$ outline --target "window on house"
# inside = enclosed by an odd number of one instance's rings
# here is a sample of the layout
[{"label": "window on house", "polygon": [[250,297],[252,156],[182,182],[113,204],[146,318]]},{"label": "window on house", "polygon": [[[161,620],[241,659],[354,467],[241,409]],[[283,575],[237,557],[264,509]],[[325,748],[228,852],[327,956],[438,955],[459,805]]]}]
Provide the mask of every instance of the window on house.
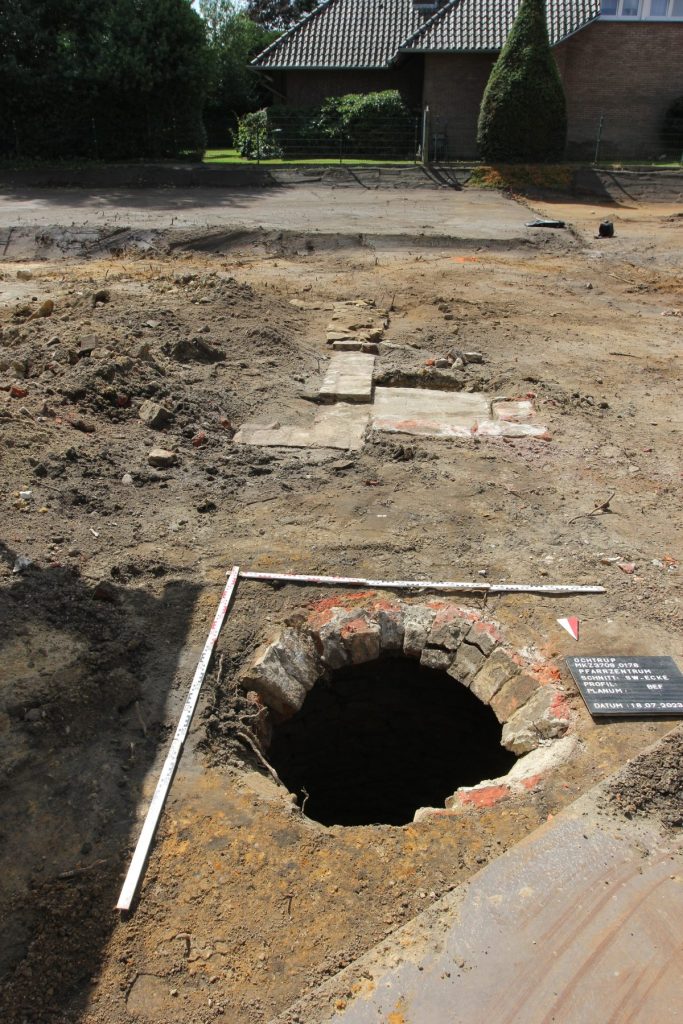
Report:
[{"label": "window on house", "polygon": [[646,19],[650,18],[657,19],[683,19],[683,0],[601,0],[601,14],[605,17],[615,18]]}]

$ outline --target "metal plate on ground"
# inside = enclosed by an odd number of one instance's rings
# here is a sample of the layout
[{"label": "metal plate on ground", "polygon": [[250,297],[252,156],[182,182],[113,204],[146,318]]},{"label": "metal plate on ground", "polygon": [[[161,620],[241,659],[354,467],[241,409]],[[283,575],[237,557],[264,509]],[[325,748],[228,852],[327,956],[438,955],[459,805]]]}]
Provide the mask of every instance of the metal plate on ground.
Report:
[{"label": "metal plate on ground", "polygon": [[652,715],[683,716],[683,676],[672,658],[663,656],[586,656],[582,657],[567,657],[566,662],[591,714],[595,716],[648,716]]}]

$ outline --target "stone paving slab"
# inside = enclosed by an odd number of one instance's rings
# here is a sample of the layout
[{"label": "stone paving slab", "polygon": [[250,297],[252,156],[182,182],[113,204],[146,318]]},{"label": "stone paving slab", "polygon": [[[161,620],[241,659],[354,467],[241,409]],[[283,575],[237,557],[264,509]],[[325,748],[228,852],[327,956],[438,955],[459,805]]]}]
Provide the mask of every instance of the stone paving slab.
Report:
[{"label": "stone paving slab", "polygon": [[640,821],[607,815],[600,806],[605,783],[582,798],[357,961],[278,1017],[272,1024],[376,1024],[381,1021],[408,1024],[580,1024],[597,1021],[615,1024],[681,1024],[683,1011],[680,959],[683,946],[683,841],[673,833],[664,833],[654,819]]},{"label": "stone paving slab", "polygon": [[320,396],[331,402],[336,401],[360,403],[372,403],[373,379],[375,360],[373,355],[354,352],[347,353],[332,356],[319,392]]},{"label": "stone paving slab", "polygon": [[317,449],[326,448],[348,450],[360,450],[363,445],[369,418],[367,408],[361,405],[340,403],[317,409],[313,421],[307,424],[283,425],[276,423],[265,424],[255,423],[245,423],[235,435],[233,443],[270,447],[307,448]]},{"label": "stone paving slab", "polygon": [[343,342],[354,342],[367,343],[380,341],[384,330],[387,325],[387,317],[386,313],[376,308],[374,303],[361,299],[347,301],[341,301],[334,304],[333,315],[328,325],[326,337],[328,344]]},{"label": "stone paving slab", "polygon": [[373,430],[439,437],[470,437],[477,422],[490,420],[492,415],[490,401],[486,395],[461,392],[444,392],[425,389],[403,388],[379,388],[375,389],[372,424]]}]

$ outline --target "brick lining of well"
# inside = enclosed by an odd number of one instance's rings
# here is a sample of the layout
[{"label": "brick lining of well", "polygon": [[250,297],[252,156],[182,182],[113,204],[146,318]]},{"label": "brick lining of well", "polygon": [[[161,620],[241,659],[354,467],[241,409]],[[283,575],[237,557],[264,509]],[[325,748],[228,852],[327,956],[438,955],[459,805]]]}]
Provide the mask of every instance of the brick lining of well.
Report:
[{"label": "brick lining of well", "polygon": [[[546,742],[564,735],[571,727],[571,718],[558,670],[547,660],[514,650],[503,638],[499,625],[477,610],[444,599],[404,601],[369,591],[318,600],[294,618],[258,650],[240,677],[241,685],[269,708],[275,722],[296,714],[315,682],[346,666],[358,665],[383,658],[404,657],[416,659],[424,666],[452,675],[455,685],[466,685],[481,701],[490,706],[502,726],[502,745],[519,756],[538,751],[529,761],[529,771],[519,771],[520,761],[510,777],[455,794],[453,802],[459,806],[486,806],[518,790],[531,788],[538,782],[533,760],[548,762]],[[563,751],[572,738],[558,745]]]}]

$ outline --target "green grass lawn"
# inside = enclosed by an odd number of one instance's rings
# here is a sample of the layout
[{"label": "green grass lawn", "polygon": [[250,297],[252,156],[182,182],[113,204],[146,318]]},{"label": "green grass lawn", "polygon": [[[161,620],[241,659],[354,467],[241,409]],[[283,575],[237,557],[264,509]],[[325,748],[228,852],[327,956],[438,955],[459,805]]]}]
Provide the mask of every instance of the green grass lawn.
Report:
[{"label": "green grass lawn", "polygon": [[[264,159],[260,161],[260,165],[273,165],[277,166],[298,165],[316,165],[321,166],[342,165],[366,165],[412,166],[416,162],[411,160],[347,158],[340,159],[334,156],[323,157],[292,159]],[[206,150],[203,162],[210,164],[255,166],[256,161],[241,157],[235,149]]]}]

